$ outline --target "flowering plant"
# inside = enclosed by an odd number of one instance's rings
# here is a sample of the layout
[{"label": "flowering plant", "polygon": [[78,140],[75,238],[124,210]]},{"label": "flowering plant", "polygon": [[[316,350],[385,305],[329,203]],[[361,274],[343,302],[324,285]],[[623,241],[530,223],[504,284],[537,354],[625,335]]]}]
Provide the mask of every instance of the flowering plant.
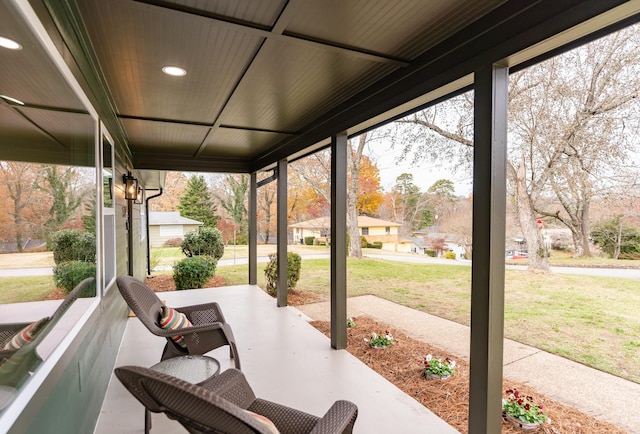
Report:
[{"label": "flowering plant", "polygon": [[427,354],[424,359],[424,369],[422,375],[426,378],[430,376],[436,376],[442,378],[447,377],[454,374],[455,370],[456,362],[448,357],[443,360],[439,358],[434,358],[431,354]]},{"label": "flowering plant", "polygon": [[535,405],[532,397],[521,394],[517,389],[510,389],[506,390],[506,399],[502,399],[502,408],[504,413],[522,422],[529,424],[540,424],[549,419],[547,415],[542,412],[542,405]]},{"label": "flowering plant", "polygon": [[390,345],[394,342],[393,336],[387,330],[384,335],[379,335],[375,333],[375,332],[371,334],[371,339],[369,340],[365,338],[365,342],[369,342],[372,347],[379,348],[384,348]]},{"label": "flowering plant", "polygon": [[353,318],[349,317],[347,319],[347,328],[352,328],[356,326],[356,324]]}]

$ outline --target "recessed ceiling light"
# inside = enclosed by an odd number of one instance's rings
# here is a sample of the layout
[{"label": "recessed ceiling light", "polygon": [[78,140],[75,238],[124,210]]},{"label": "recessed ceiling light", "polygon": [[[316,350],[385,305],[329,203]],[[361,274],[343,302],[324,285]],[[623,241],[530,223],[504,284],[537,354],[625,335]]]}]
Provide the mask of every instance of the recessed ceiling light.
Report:
[{"label": "recessed ceiling light", "polygon": [[173,76],[183,76],[187,73],[185,69],[175,66],[165,66],[161,69],[165,74]]},{"label": "recessed ceiling light", "polygon": [[8,96],[0,94],[0,98],[4,99],[6,100],[20,105],[24,105],[24,102]]},{"label": "recessed ceiling light", "polygon": [[3,37],[0,36],[0,46],[10,49],[14,50],[18,50],[22,49],[22,46],[18,43],[10,39]]}]

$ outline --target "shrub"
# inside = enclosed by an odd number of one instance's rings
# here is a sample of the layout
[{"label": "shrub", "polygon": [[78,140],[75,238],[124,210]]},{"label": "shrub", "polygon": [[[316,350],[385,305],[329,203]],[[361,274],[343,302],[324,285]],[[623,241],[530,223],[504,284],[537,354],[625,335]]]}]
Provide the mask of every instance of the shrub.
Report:
[{"label": "shrub", "polygon": [[96,251],[96,243],[95,234],[90,232],[83,232],[73,229],[68,229],[55,232],[50,235],[48,244],[50,249],[53,253],[54,262],[58,265],[70,261],[79,261],[91,263],[95,263]]},{"label": "shrub", "polygon": [[[79,261],[66,261],[59,264],[53,269],[54,284],[68,294],[83,280],[86,278],[96,276],[96,267],[94,263]],[[95,279],[93,283],[89,288],[82,296],[89,297],[95,295]]]},{"label": "shrub", "polygon": [[182,243],[182,251],[187,257],[200,256],[211,256],[217,261],[224,255],[224,244],[222,238],[222,233],[217,228],[209,227],[201,227],[196,230],[189,232]]},{"label": "shrub", "polygon": [[181,238],[173,238],[166,240],[163,245],[165,247],[181,247],[183,242],[183,239]]},{"label": "shrub", "polygon": [[445,258],[448,259],[456,259],[456,253],[452,251],[447,251],[445,254]]},{"label": "shrub", "polygon": [[383,245],[384,244],[380,241],[376,241],[370,244],[368,242],[366,246],[368,248],[378,249],[382,249]]},{"label": "shrub", "polygon": [[201,288],[206,284],[208,280],[214,276],[217,263],[216,259],[210,256],[202,255],[184,258],[173,265],[173,279],[175,283],[176,290],[180,290],[196,288]]},{"label": "shrub", "polygon": [[[293,290],[297,284],[300,277],[301,263],[301,258],[299,254],[291,252],[289,252],[287,256],[288,267],[287,278],[287,284],[288,290]],[[266,285],[266,291],[270,294],[274,296],[276,293],[278,268],[277,259],[277,254],[269,254],[269,261],[265,269]]]},{"label": "shrub", "polygon": [[307,245],[314,245],[315,236],[309,236],[308,237],[304,237],[304,244]]},{"label": "shrub", "polygon": [[361,236],[361,246],[362,248],[366,248],[370,245],[369,244],[365,236]]},{"label": "shrub", "polygon": [[434,250],[429,249],[425,251],[425,254],[428,256],[432,257],[436,257],[436,251]]}]

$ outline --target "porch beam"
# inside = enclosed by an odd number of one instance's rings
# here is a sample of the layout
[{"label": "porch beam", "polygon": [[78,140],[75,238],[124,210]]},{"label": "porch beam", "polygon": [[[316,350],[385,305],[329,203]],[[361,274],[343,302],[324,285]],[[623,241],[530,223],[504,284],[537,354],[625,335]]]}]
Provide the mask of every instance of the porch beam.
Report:
[{"label": "porch beam", "polygon": [[347,345],[347,329],[346,324],[347,312],[346,305],[347,301],[346,262],[347,255],[346,244],[347,182],[347,136],[345,132],[331,137],[331,244],[330,248],[331,260],[331,346],[335,349],[344,349]]},{"label": "porch beam", "polygon": [[248,281],[250,285],[257,285],[257,173],[253,171],[250,175],[249,185],[248,206]]},{"label": "porch beam", "polygon": [[277,306],[282,307],[287,306],[287,295],[288,291],[287,278],[288,263],[287,252],[288,231],[287,222],[287,173],[288,163],[286,159],[280,159],[277,164],[278,171],[277,178],[277,261],[278,265],[277,282]]},{"label": "porch beam", "polygon": [[470,368],[469,434],[496,432],[501,431],[501,410],[504,325],[504,275],[505,265],[504,256],[505,234],[507,121],[508,67],[487,64],[475,70],[473,208],[473,242],[472,265]]}]

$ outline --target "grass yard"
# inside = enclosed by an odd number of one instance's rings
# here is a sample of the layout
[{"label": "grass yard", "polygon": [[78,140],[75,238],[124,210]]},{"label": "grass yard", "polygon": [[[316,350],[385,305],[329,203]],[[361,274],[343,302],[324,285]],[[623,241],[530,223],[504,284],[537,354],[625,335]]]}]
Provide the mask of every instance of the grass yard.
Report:
[{"label": "grass yard", "polygon": [[[534,273],[525,271],[507,270],[505,274],[505,335],[510,338],[640,383],[640,302],[640,293],[638,280],[580,275]],[[408,263],[375,259],[354,259],[348,258],[348,296],[371,294],[466,325],[470,324],[470,267],[453,265]],[[0,278],[0,304],[43,300],[54,289],[51,276]],[[303,259],[301,278],[296,288],[313,292],[328,300],[329,294],[329,259]],[[47,266],[51,252],[47,254],[23,254],[1,255],[12,266]],[[224,278],[227,285],[247,284],[247,265],[218,266],[216,274]],[[160,260],[170,264],[184,257],[179,248],[162,248],[153,250]],[[310,246],[290,246],[300,253],[327,253],[326,247]],[[264,287],[264,263],[258,263],[258,284]],[[247,257],[247,246],[238,246],[235,254],[237,258]],[[276,246],[259,246],[259,256],[265,256]],[[225,249],[225,259],[232,259],[234,254],[233,245]],[[623,261],[626,265],[636,261]]]},{"label": "grass yard", "polygon": [[[640,292],[637,280],[577,275],[532,273],[525,271],[507,270],[505,294],[505,333],[507,337],[636,382],[640,384],[640,318],[637,314],[640,309]],[[470,324],[470,267],[450,265],[406,263],[373,259],[348,259],[348,296],[371,294],[466,325]],[[316,293],[329,299],[329,259],[309,259],[302,262],[301,278],[296,288]],[[225,278],[229,285],[247,283],[247,265],[218,267],[217,274]],[[258,264],[258,284],[264,286],[264,264]]]},{"label": "grass yard", "polygon": [[53,283],[52,276],[37,276],[33,277],[0,277],[0,304],[4,304],[28,302],[45,300],[48,294],[55,289]]}]

